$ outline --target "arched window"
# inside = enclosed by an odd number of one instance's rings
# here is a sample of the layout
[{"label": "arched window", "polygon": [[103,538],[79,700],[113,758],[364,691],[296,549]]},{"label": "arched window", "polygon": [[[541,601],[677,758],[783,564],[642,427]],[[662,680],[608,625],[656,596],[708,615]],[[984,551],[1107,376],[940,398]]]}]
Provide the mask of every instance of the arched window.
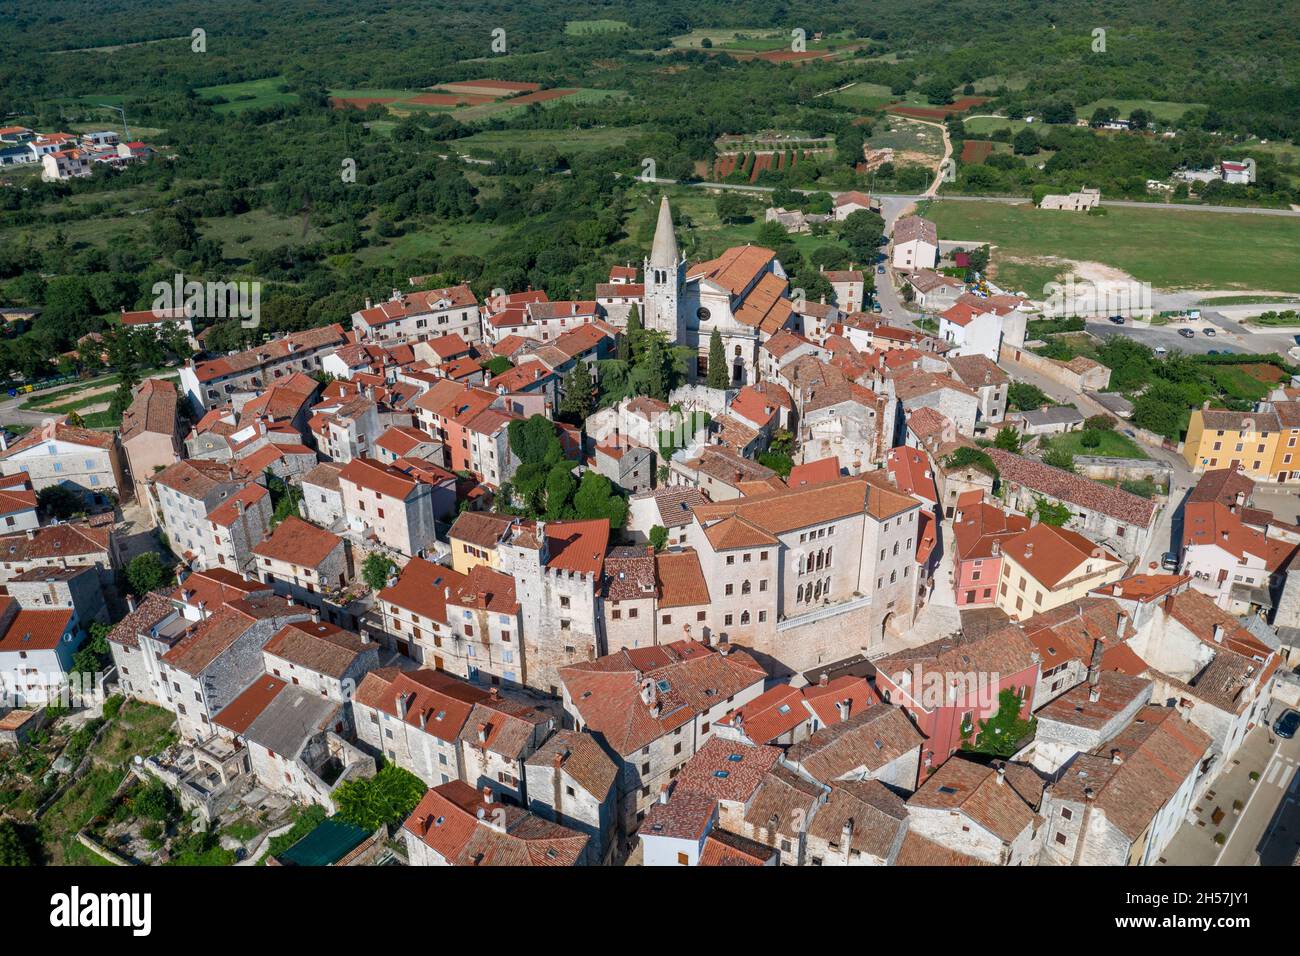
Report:
[{"label": "arched window", "polygon": [[734,347],[734,355],[737,357],[741,357],[742,353],[742,348],[739,344]]},{"label": "arched window", "polygon": [[890,579],[890,583],[892,584],[896,582],[897,574],[896,570],[895,572],[891,572]]},{"label": "arched window", "polygon": [[832,558],[833,546],[831,546],[826,548],[825,555],[825,563],[828,568]]},{"label": "arched window", "polygon": [[751,593],[751,585],[749,580],[743,580],[741,591],[742,595]]},{"label": "arched window", "polygon": [[750,614],[748,610],[743,611],[740,617],[740,625],[748,625],[750,622]]},{"label": "arched window", "polygon": [[814,593],[814,599],[820,599],[822,590],[822,585],[821,581],[817,581],[815,586]]},{"label": "arched window", "polygon": [[797,593],[797,603],[803,603],[804,599],[804,587],[801,583],[798,588]]},{"label": "arched window", "polygon": [[820,551],[817,553],[815,569],[820,570],[824,567],[824,551]]}]

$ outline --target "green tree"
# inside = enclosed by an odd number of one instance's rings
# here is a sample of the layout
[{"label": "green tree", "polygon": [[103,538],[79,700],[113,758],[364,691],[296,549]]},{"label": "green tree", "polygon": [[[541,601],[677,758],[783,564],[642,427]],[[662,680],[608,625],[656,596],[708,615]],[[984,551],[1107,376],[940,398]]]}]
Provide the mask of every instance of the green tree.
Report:
[{"label": "green tree", "polygon": [[1065,447],[1051,446],[1043,457],[1044,464],[1067,471],[1074,472],[1074,457]]},{"label": "green tree", "polygon": [[551,469],[546,480],[546,507],[545,516],[550,520],[559,520],[571,518],[573,514],[572,503],[578,484],[572,473],[572,463],[562,461]]},{"label": "green tree", "polygon": [[543,465],[550,466],[563,459],[562,447],[555,431],[555,425],[543,415],[538,414],[523,420],[512,421],[508,427],[508,442],[511,450],[523,465]]},{"label": "green tree", "polygon": [[1049,402],[1048,396],[1038,387],[1026,382],[1013,382],[1008,389],[1007,395],[1008,405],[1016,410],[1025,411],[1041,408]]},{"label": "green tree", "polygon": [[179,813],[179,803],[168,787],[160,781],[154,781],[143,787],[134,797],[131,802],[133,812],[138,816],[164,823]]},{"label": "green tree", "polygon": [[1024,700],[1013,688],[1000,691],[998,699],[999,705],[997,712],[989,718],[979,720],[978,733],[970,723],[962,725],[962,749],[999,756],[1011,756],[1024,739],[1036,730],[1036,718],[1021,716]]},{"label": "green tree", "polygon": [[608,478],[593,470],[588,470],[583,475],[577,491],[573,498],[573,502],[578,518],[585,520],[596,520],[606,517],[614,529],[623,527],[626,521],[627,511],[627,503],[618,493]]},{"label": "green tree", "polygon": [[1001,449],[1014,453],[1019,453],[1022,446],[1022,440],[1020,432],[1016,429],[1012,427],[1003,427],[998,433],[994,441],[994,446]]},{"label": "green tree", "polygon": [[1034,155],[1039,151],[1041,143],[1037,135],[1030,127],[1024,127],[1016,134],[1012,142],[1014,153],[1018,155]]},{"label": "green tree", "polygon": [[411,772],[394,764],[387,764],[371,778],[350,780],[341,785],[333,795],[339,818],[370,832],[385,826],[396,825],[409,816],[424,795],[427,789],[422,780]]},{"label": "green tree", "polygon": [[32,859],[20,836],[17,828],[13,822],[7,819],[0,821],[0,866],[32,866]]},{"label": "green tree", "polygon": [[591,377],[589,363],[579,360],[565,378],[564,393],[559,410],[566,419],[577,425],[582,425],[593,412],[595,403],[594,392],[594,384]]},{"label": "green tree", "polygon": [[725,389],[728,384],[728,377],[725,352],[720,332],[716,327],[712,331],[710,337],[707,382],[708,388]]},{"label": "green tree", "polygon": [[1037,497],[1034,509],[1040,521],[1045,524],[1055,527],[1063,527],[1073,516],[1068,507],[1060,503],[1054,503],[1043,497]]},{"label": "green tree", "polygon": [[85,510],[83,501],[77,493],[63,485],[49,485],[37,492],[37,500],[38,508],[48,516],[63,521]]},{"label": "green tree", "polygon": [[377,592],[385,588],[392,573],[397,570],[396,564],[387,556],[379,552],[373,552],[366,557],[362,565],[362,578],[371,590]]},{"label": "green tree", "polygon": [[1101,414],[1097,415],[1089,416],[1084,423],[1084,428],[1088,430],[1099,431],[1113,431],[1117,421],[1109,415]]},{"label": "green tree", "polygon": [[130,590],[137,596],[142,596],[160,587],[167,578],[167,572],[158,555],[151,551],[135,556],[127,566],[126,574]]},{"label": "green tree", "polygon": [[662,336],[654,334],[651,338],[643,363],[638,364],[637,372],[641,372],[644,365],[644,373],[639,377],[644,386],[644,394],[662,401],[667,399],[669,390],[665,356]]},{"label": "green tree", "polygon": [[745,220],[748,216],[748,210],[746,202],[740,194],[730,190],[723,190],[716,200],[716,212],[720,221],[727,224],[733,224]]},{"label": "green tree", "polygon": [[668,538],[668,533],[666,528],[660,525],[656,525],[651,528],[648,537],[650,543],[656,552],[661,552],[666,546]]}]

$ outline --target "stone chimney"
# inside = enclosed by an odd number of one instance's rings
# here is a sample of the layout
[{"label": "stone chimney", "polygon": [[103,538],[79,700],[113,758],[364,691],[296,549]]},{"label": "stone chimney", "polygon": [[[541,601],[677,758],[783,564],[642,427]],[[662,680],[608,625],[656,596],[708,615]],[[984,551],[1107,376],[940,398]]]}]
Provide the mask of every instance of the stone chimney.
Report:
[{"label": "stone chimney", "polygon": [[829,682],[829,678],[827,672],[822,672],[819,678],[818,685],[822,687],[828,686]]},{"label": "stone chimney", "polygon": [[486,744],[488,736],[488,725],[481,722],[476,726],[477,739],[480,744]]},{"label": "stone chimney", "polygon": [[1129,619],[1129,614],[1122,610],[1117,613],[1116,630],[1116,638],[1123,642]]},{"label": "stone chimney", "polygon": [[842,826],[840,844],[847,860],[850,854],[852,838],[854,830],[854,819],[850,816]]},{"label": "stone chimney", "polygon": [[839,714],[839,718],[841,722],[848,720],[851,712],[851,699],[846,699],[835,703]]},{"label": "stone chimney", "polygon": [[405,720],[408,712],[412,694],[405,692],[399,694],[396,700],[396,708],[399,719]]},{"label": "stone chimney", "polygon": [[1225,627],[1220,623],[1215,623],[1213,626],[1213,639],[1216,644],[1222,644],[1225,636]]},{"label": "stone chimney", "polygon": [[126,602],[129,613],[133,613],[136,609],[137,605],[134,595],[128,593],[126,597]]},{"label": "stone chimney", "polygon": [[1124,759],[1122,752],[1117,748],[1111,750],[1111,758],[1113,765],[1123,765]]},{"label": "stone chimney", "polygon": [[669,788],[668,784],[661,784],[658,794],[658,802],[661,804],[667,804],[669,799]]},{"label": "stone chimney", "polygon": [[427,719],[427,712],[422,710],[418,716],[418,723],[421,730],[422,731],[426,729]]},{"label": "stone chimney", "polygon": [[719,640],[717,646],[717,651],[719,655],[725,657],[730,653],[731,649],[729,638],[724,634]]},{"label": "stone chimney", "polygon": [[312,622],[318,624],[320,623],[320,612],[318,608],[313,608],[310,614]]},{"label": "stone chimney", "polygon": [[485,784],[482,788],[482,796],[484,804],[492,804],[494,800],[494,795],[491,787]]},{"label": "stone chimney", "polygon": [[1005,763],[1003,763],[998,765],[996,770],[997,774],[997,784],[1001,786],[1005,785],[1005,776],[1006,774]]},{"label": "stone chimney", "polygon": [[654,699],[654,686],[652,681],[647,679],[641,682],[640,693],[641,700],[644,704],[649,705],[653,703]]}]

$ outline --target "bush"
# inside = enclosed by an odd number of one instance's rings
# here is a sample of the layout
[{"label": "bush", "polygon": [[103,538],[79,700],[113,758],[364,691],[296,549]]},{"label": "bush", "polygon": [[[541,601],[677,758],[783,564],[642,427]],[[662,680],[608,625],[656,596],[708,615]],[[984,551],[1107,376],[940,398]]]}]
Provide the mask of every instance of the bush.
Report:
[{"label": "bush", "polygon": [[1098,448],[1101,444],[1101,432],[1095,429],[1088,428],[1081,433],[1080,440],[1080,444],[1085,448]]},{"label": "bush", "polygon": [[132,592],[138,596],[142,596],[160,587],[168,575],[157,553],[147,552],[136,556],[127,566],[126,575]]},{"label": "bush", "polygon": [[668,533],[666,527],[659,525],[654,525],[649,533],[649,541],[656,552],[662,551],[667,543]]},{"label": "bush", "polygon": [[409,771],[392,764],[387,764],[373,778],[352,780],[339,787],[334,796],[339,818],[371,832],[382,826],[396,825],[405,819],[414,809],[427,790],[423,781]]}]

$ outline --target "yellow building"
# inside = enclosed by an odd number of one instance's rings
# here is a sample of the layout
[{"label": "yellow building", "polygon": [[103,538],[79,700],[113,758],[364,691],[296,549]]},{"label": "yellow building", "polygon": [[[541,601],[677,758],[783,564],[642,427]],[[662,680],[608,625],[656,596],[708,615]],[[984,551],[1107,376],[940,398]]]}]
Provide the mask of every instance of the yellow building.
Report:
[{"label": "yellow building", "polygon": [[1093,589],[1122,578],[1126,572],[1126,566],[1120,559],[1076,532],[1040,523],[1002,544],[1002,569],[996,604],[1014,620],[1021,621],[1035,614],[1048,611],[1085,596]]},{"label": "yellow building", "polygon": [[1195,409],[1191,415],[1182,455],[1195,473],[1217,468],[1230,468],[1240,464],[1247,477],[1256,480],[1272,480],[1278,460],[1279,434],[1282,427],[1277,413],[1272,405],[1264,402],[1256,412],[1239,412],[1220,409]]},{"label": "yellow building", "polygon": [[1300,402],[1295,401],[1274,402],[1274,409],[1278,417],[1280,427],[1272,471],[1274,481],[1285,483],[1300,483]]},{"label": "yellow building", "polygon": [[493,569],[498,569],[498,546],[515,519],[508,515],[489,512],[465,511],[458,516],[448,533],[453,569],[462,574],[468,574],[475,566],[486,566]]}]

